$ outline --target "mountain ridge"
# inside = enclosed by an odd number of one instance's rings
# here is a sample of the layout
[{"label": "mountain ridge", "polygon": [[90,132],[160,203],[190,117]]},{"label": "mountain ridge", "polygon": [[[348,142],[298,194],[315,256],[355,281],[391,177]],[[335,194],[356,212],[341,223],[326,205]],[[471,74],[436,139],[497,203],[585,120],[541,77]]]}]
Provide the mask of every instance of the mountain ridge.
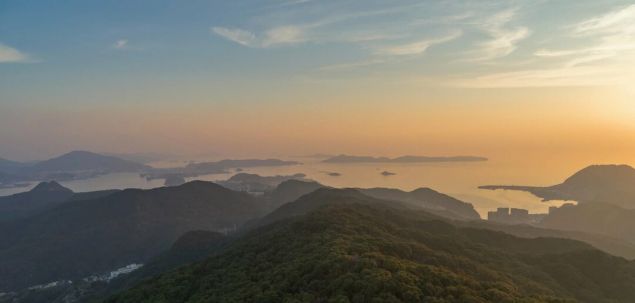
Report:
[{"label": "mountain ridge", "polygon": [[499,189],[525,191],[543,199],[544,201],[555,200],[568,200],[577,201],[583,203],[607,203],[626,208],[635,208],[635,169],[627,165],[591,165],[580,170],[569,177],[562,183],[556,185],[544,187],[530,186],[502,185],[488,185],[480,186],[481,189],[497,190]]},{"label": "mountain ridge", "polygon": [[150,167],[145,165],[111,156],[107,156],[87,151],[71,151],[71,152],[46,160],[35,163],[30,169],[35,172],[52,172],[61,171],[66,172],[91,170],[111,172],[136,172],[150,169]]},{"label": "mountain ridge", "polygon": [[[599,252],[586,244],[571,240],[542,238],[523,239],[502,233],[480,229],[456,227],[446,221],[425,212],[399,208],[355,199],[369,199],[349,190],[337,191],[319,190],[303,198],[321,205],[304,215],[284,218],[252,231],[232,244],[224,251],[203,261],[151,279],[105,301],[111,303],[129,302],[142,303],[160,300],[175,302],[328,302],[369,302],[373,300],[396,302],[569,302],[576,301],[594,303],[629,302],[635,294],[635,268],[631,262]],[[351,203],[331,203],[325,200],[339,196]]]},{"label": "mountain ridge", "polygon": [[235,192],[210,182],[194,181],[175,187],[164,187],[150,190],[128,189],[90,200],[72,201],[26,219],[0,224],[0,283],[0,292],[58,280],[79,278],[99,272],[104,272],[134,263],[143,263],[166,249],[185,232],[193,230],[221,231],[234,228],[249,220],[263,215],[262,202],[245,193]]}]

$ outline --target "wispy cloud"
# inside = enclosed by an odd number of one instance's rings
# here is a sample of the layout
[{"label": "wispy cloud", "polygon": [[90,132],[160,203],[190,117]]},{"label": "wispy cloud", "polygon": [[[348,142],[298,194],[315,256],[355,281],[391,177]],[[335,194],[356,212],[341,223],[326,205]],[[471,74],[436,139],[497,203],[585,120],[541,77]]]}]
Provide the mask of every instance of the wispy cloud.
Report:
[{"label": "wispy cloud", "polygon": [[128,40],[124,39],[121,39],[116,41],[112,44],[112,48],[119,50],[123,50],[128,49]]},{"label": "wispy cloud", "polygon": [[273,28],[267,31],[264,38],[262,42],[262,46],[266,47],[284,44],[291,44],[298,43],[306,41],[305,31],[302,27],[290,25]]},{"label": "wispy cloud", "polygon": [[553,50],[551,49],[541,49],[534,54],[540,57],[553,57],[576,56],[595,57],[600,58],[615,57],[626,52],[635,50],[635,5],[632,5],[603,14],[575,24],[569,27],[571,29],[570,36],[574,38],[593,39],[594,44],[590,46],[581,48]]},{"label": "wispy cloud", "polygon": [[255,34],[251,32],[242,29],[236,28],[216,27],[212,27],[212,32],[226,39],[242,45],[251,47],[255,46],[256,38]]},{"label": "wispy cloud", "polygon": [[563,67],[525,70],[494,73],[477,76],[473,76],[451,79],[445,83],[454,86],[472,88],[509,88],[532,87],[564,87],[612,85],[616,85],[625,84],[625,79],[619,75],[621,69],[617,66],[578,66],[574,67]]},{"label": "wispy cloud", "polygon": [[[438,82],[445,82],[450,76],[452,85],[467,87],[520,87],[596,85],[623,82],[624,76],[619,75],[624,69],[624,57],[635,58],[635,22],[635,5],[619,7],[602,14],[573,22],[569,19],[549,20],[540,24],[540,9],[551,9],[543,0],[529,5],[521,2],[491,1],[476,5],[462,0],[439,3],[408,1],[390,5],[380,2],[351,1],[323,3],[301,0],[279,0],[278,4],[286,5],[284,12],[278,7],[268,7],[275,12],[247,20],[239,27],[212,27],[211,31],[216,35],[243,46],[254,48],[272,48],[308,43],[331,44],[347,48],[347,59],[329,57],[333,62],[322,62],[312,71],[335,72],[392,65],[428,56],[439,55],[429,50],[437,45],[457,41],[447,45],[447,52],[440,54],[450,67]],[[437,65],[434,61],[421,60],[418,64]],[[570,43],[559,43],[565,40],[577,40]],[[568,45],[569,48],[558,48],[557,45]]]},{"label": "wispy cloud", "polygon": [[398,44],[390,46],[385,46],[376,48],[373,55],[363,60],[352,62],[342,63],[323,66],[318,69],[318,71],[339,71],[348,70],[382,64],[398,62],[424,54],[430,47],[449,42],[458,38],[462,35],[462,31],[453,31],[446,35],[441,37],[402,44]]},{"label": "wispy cloud", "polygon": [[635,62],[635,4],[614,10],[565,27],[567,32],[559,38],[564,39],[579,39],[579,43],[587,45],[575,48],[553,49],[543,48],[534,52],[535,57],[556,62],[555,66],[506,72],[496,72],[482,75],[450,80],[451,85],[467,87],[533,87],[592,86],[605,85],[618,86],[629,85],[632,80],[632,75],[625,71],[624,66],[633,66]]},{"label": "wispy cloud", "polygon": [[212,27],[212,32],[226,39],[244,46],[256,48],[262,48],[278,46],[279,45],[300,43],[306,41],[305,32],[301,27],[289,25],[290,26],[282,26],[273,28],[268,30],[261,35],[256,35],[255,33],[245,30],[237,28],[216,27]]},{"label": "wispy cloud", "polygon": [[[255,48],[265,48],[277,46],[291,45],[306,42],[334,42],[357,43],[387,39],[394,39],[396,34],[392,33],[376,32],[371,35],[367,33],[355,35],[355,28],[363,27],[363,22],[346,29],[331,30],[340,23],[351,22],[366,18],[374,18],[394,14],[406,13],[415,8],[423,6],[419,3],[411,4],[376,7],[371,9],[358,11],[339,10],[326,11],[310,18],[292,21],[285,23],[280,21],[278,17],[272,18],[272,24],[263,26],[254,30],[248,30],[243,28],[233,27],[215,26],[210,29],[214,34],[244,46]],[[317,5],[317,1],[307,0],[292,0],[279,3],[286,6],[300,4]],[[302,15],[306,12],[304,8],[295,10],[291,9],[289,15]]]},{"label": "wispy cloud", "polygon": [[630,5],[616,10],[584,21],[574,25],[573,28],[573,32],[578,35],[590,35],[604,33],[623,33],[627,32],[632,34],[635,33],[635,4]]},{"label": "wispy cloud", "polygon": [[283,2],[279,5],[286,6],[295,5],[308,3],[313,1],[311,0],[288,0]]},{"label": "wispy cloud", "polygon": [[462,35],[462,31],[454,31],[449,34],[443,37],[432,39],[423,40],[415,42],[400,45],[396,45],[379,49],[376,53],[382,54],[399,56],[408,55],[418,55],[426,52],[428,48],[435,45],[445,43],[456,39]]},{"label": "wispy cloud", "polygon": [[492,16],[486,17],[479,26],[486,33],[492,38],[487,41],[482,42],[477,45],[479,49],[473,52],[469,52],[470,56],[467,61],[484,61],[504,57],[510,54],[516,50],[518,43],[529,36],[531,32],[527,27],[512,27],[508,26],[516,15],[517,9],[510,9],[498,13]]},{"label": "wispy cloud", "polygon": [[14,48],[0,43],[0,63],[24,63],[33,62],[32,58],[28,55]]}]

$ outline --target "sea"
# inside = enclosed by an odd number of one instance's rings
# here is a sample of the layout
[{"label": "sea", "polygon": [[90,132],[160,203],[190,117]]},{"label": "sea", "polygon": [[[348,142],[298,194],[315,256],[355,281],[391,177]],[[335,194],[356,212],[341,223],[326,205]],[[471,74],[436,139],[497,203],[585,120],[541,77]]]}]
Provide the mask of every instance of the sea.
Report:
[{"label": "sea", "polygon": [[[360,188],[379,187],[396,188],[408,191],[423,187],[428,187],[472,204],[482,217],[486,218],[487,212],[500,207],[513,207],[527,209],[532,213],[547,213],[550,206],[559,206],[570,201],[552,201],[546,202],[526,192],[499,190],[495,191],[479,189],[480,185],[517,185],[548,186],[561,183],[568,177],[586,166],[594,163],[583,160],[573,161],[569,159],[532,160],[525,158],[517,159],[509,158],[497,159],[481,162],[421,163],[352,163],[340,164],[324,163],[320,159],[304,158],[290,158],[303,164],[290,166],[245,168],[241,172],[258,174],[263,176],[284,175],[303,173],[309,178],[328,186],[343,188],[349,187]],[[78,192],[112,189],[136,188],[147,189],[163,186],[163,180],[147,180],[136,173],[113,173],[88,179],[59,182],[64,186]],[[225,180],[238,172],[234,171],[230,173],[205,175],[187,179],[187,181],[196,180],[214,181]],[[30,190],[35,184],[26,187],[0,189],[0,197]],[[182,165],[185,161],[155,163],[154,166]],[[386,170],[394,175],[383,175]]]}]

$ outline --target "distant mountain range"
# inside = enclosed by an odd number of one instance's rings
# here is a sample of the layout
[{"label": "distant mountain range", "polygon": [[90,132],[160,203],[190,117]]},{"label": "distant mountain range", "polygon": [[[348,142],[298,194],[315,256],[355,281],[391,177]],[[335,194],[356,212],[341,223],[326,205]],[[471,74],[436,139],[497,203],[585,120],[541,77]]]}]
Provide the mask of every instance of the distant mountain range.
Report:
[{"label": "distant mountain range", "polygon": [[577,201],[581,203],[604,203],[611,204],[625,208],[635,208],[635,169],[627,165],[595,165],[584,168],[567,179],[562,184],[546,187],[524,186],[494,185],[481,186],[480,188],[494,190],[498,189],[527,191],[545,200],[570,200]]},{"label": "distant mountain range", "polygon": [[167,176],[180,175],[184,177],[193,177],[210,174],[218,174],[229,173],[232,169],[237,170],[241,170],[245,168],[262,167],[268,167],[287,166],[300,165],[301,163],[293,161],[288,161],[277,159],[241,159],[235,160],[231,159],[221,160],[222,161],[209,162],[191,163],[183,167],[167,168],[157,168],[145,174],[146,178],[151,179],[165,179]]},{"label": "distant mountain range", "polygon": [[472,162],[487,161],[488,159],[483,157],[467,156],[438,157],[420,156],[403,156],[395,158],[379,157],[345,155],[338,155],[324,160],[321,162],[328,163],[414,163],[437,162]]},{"label": "distant mountain range", "polygon": [[[224,231],[232,232],[247,222],[251,222],[280,207],[273,215],[283,213],[290,207],[303,204],[292,201],[301,201],[303,196],[320,189],[329,190],[319,183],[279,177],[265,177],[245,175],[236,179],[251,182],[271,181],[281,182],[263,195],[254,196],[241,192],[233,191],[210,182],[194,181],[180,186],[145,190],[104,191],[100,192],[75,193],[55,182],[42,183],[29,192],[18,194],[0,199],[0,216],[4,216],[5,222],[0,224],[0,285],[12,289],[20,288],[62,279],[75,279],[97,273],[101,273],[133,263],[144,263],[168,248],[182,233],[192,230]],[[416,209],[426,209],[452,218],[467,219],[480,219],[469,204],[430,190],[421,190],[410,193],[397,191],[389,193],[391,201],[376,199],[384,203]],[[373,199],[361,192],[366,191],[371,195],[386,195],[387,189],[358,190],[348,189],[352,196],[362,199]],[[23,273],[19,278],[14,277],[18,272]]]},{"label": "distant mountain range", "polygon": [[[298,165],[302,163],[275,159],[240,159],[234,160],[230,159],[213,162],[191,163],[183,167],[169,168],[155,168],[133,161],[120,158],[110,155],[106,155],[85,151],[73,151],[66,154],[47,160],[31,163],[21,163],[0,158],[0,187],[9,187],[14,186],[21,182],[57,180],[59,181],[89,178],[105,174],[128,172],[140,173],[148,179],[161,179],[194,177],[207,174],[227,173],[232,169],[238,169],[256,167],[264,167]],[[128,155],[124,157],[144,161],[150,159],[151,155]],[[181,182],[168,182],[172,184]]]},{"label": "distant mountain range", "polygon": [[20,182],[35,181],[62,180],[82,179],[92,177],[103,174],[122,172],[144,172],[152,168],[135,162],[120,159],[115,157],[103,155],[85,151],[74,151],[54,158],[38,162],[30,163],[20,163],[11,161],[0,163],[0,186],[7,187]]},{"label": "distant mountain range", "polygon": [[480,216],[475,210],[472,204],[461,201],[457,199],[433,190],[429,188],[421,188],[408,192],[396,189],[384,188],[372,188],[368,189],[359,189],[360,192],[372,197],[384,200],[391,200],[403,202],[413,206],[420,207],[431,213],[448,218],[463,220],[481,220]]},{"label": "distant mountain range", "polygon": [[553,229],[579,231],[596,234],[603,234],[630,243],[635,243],[635,209],[625,209],[621,207],[609,204],[595,203],[581,203],[578,205],[566,205],[556,210],[551,211],[549,215],[541,222],[540,226]]},{"label": "distant mountain range", "polygon": [[0,172],[12,172],[23,167],[28,166],[28,164],[9,160],[2,158],[0,158]]},{"label": "distant mountain range", "polygon": [[[401,202],[418,209],[424,209],[432,213],[448,218],[462,220],[481,220],[480,216],[470,203],[464,202],[444,194],[440,193],[428,188],[421,188],[408,192],[397,189],[383,188],[355,188],[354,190],[369,197],[387,201],[392,201]],[[272,201],[274,208],[285,204],[293,201],[320,188],[330,188],[314,181],[292,178],[281,183],[274,189],[264,194],[265,199]]]},{"label": "distant mountain range", "polygon": [[139,163],[145,164],[158,161],[175,159],[179,159],[179,156],[172,154],[155,153],[151,152],[144,152],[146,153],[140,152],[142,153],[103,153],[103,155],[108,156],[115,157],[121,159]]},{"label": "distant mountain range", "polygon": [[15,194],[10,196],[0,197],[0,222],[19,219],[29,217],[53,208],[66,202],[93,199],[111,194],[118,190],[111,190],[83,193],[75,193],[71,190],[62,186],[58,183],[54,181],[40,183],[31,190],[27,192]]},{"label": "distant mountain range", "polygon": [[268,209],[272,211],[283,205],[294,201],[305,195],[325,187],[325,186],[315,181],[294,179],[289,179],[282,182],[272,190],[266,193],[264,197],[268,204]]},{"label": "distant mountain range", "polygon": [[406,302],[557,302],[630,303],[635,296],[635,263],[603,253],[582,242],[551,238],[524,239],[493,231],[459,226],[424,211],[416,211],[403,204],[371,198],[354,190],[320,189],[280,208],[264,218],[266,224],[230,243],[228,247],[201,262],[160,275],[110,298],[106,302],[256,302],[370,302],[375,301]]},{"label": "distant mountain range", "polygon": [[252,192],[267,192],[273,190],[285,181],[294,180],[306,180],[306,175],[304,174],[285,175],[269,176],[262,176],[255,174],[243,173],[239,173],[226,180],[217,183],[232,190]]},{"label": "distant mountain range", "polygon": [[0,189],[3,188],[9,188],[14,187],[25,186],[25,184],[18,183],[24,181],[24,178],[20,176],[0,171]]},{"label": "distant mountain range", "polygon": [[117,172],[136,172],[150,169],[150,167],[133,161],[126,160],[113,156],[100,154],[87,151],[71,151],[71,152],[46,160],[27,163],[12,161],[0,158],[0,172],[10,172],[24,174],[44,173],[48,172],[53,173],[53,172],[64,173],[90,171]]},{"label": "distant mountain range", "polygon": [[[208,230],[212,231],[233,230],[248,220],[264,215],[261,201],[245,193],[235,192],[213,183],[197,181],[174,187],[168,187],[149,190],[125,190],[94,199],[68,202],[33,216],[0,224],[0,292],[10,289],[21,288],[63,279],[75,279],[110,270],[134,263],[143,263],[165,250],[181,235],[191,230]],[[65,192],[67,196],[73,193]]]},{"label": "distant mountain range", "polygon": [[571,204],[552,210],[537,226],[545,228],[599,235],[619,240],[626,245],[635,245],[635,192],[635,169],[626,165],[594,165],[585,168],[568,178],[561,184],[548,187],[516,186],[482,186],[481,188],[494,190],[498,189],[527,191],[546,200],[571,200],[578,201],[577,205]]},{"label": "distant mountain range", "polygon": [[102,155],[85,151],[74,151],[58,157],[39,162],[29,168],[35,172],[66,172],[89,171],[114,172],[139,172],[149,169],[151,167],[134,162],[120,159],[115,157]]},{"label": "distant mountain range", "polygon": [[[0,292],[15,291],[4,297],[12,302],[92,302],[126,289],[132,289],[112,298],[110,302],[155,302],[160,295],[166,302],[182,302],[193,296],[228,302],[279,300],[282,293],[290,298],[312,296],[311,301],[332,299],[331,288],[346,296],[360,293],[367,297],[357,297],[362,303],[371,297],[394,296],[402,301],[416,301],[478,298],[484,302],[563,302],[553,298],[574,299],[583,302],[628,302],[634,263],[607,255],[584,243],[556,238],[580,239],[606,251],[626,256],[635,256],[635,244],[612,237],[613,231],[584,231],[545,224],[545,228],[491,224],[480,220],[470,204],[426,188],[409,192],[384,188],[358,189],[335,189],[307,180],[287,179],[263,194],[256,196],[231,190],[210,182],[195,181],[179,186],[154,189],[85,193],[74,193],[54,182],[42,183],[30,193],[21,194],[25,205],[33,205],[36,211],[21,218],[0,223]],[[140,262],[145,266],[110,282],[86,282],[82,278],[106,273]],[[381,272],[395,282],[394,288],[364,287],[369,293],[347,285],[349,278],[362,284],[381,285]],[[281,180],[246,174],[236,180],[250,182]],[[65,280],[45,288],[25,289],[30,286]],[[50,202],[46,192],[63,196]],[[629,233],[630,225],[624,225],[623,233]],[[581,291],[579,283],[592,290]],[[178,289],[192,289],[187,294]],[[618,218],[617,213],[606,218]]]}]

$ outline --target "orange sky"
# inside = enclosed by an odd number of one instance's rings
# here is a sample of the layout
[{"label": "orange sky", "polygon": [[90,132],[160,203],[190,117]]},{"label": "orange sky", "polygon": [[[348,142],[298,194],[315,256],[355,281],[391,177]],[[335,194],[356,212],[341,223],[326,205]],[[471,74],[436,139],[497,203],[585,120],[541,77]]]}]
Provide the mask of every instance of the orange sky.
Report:
[{"label": "orange sky", "polygon": [[583,157],[587,161],[632,162],[635,154],[635,50],[635,4],[627,0],[577,1],[576,6],[564,1],[400,1],[291,1],[286,5],[269,5],[267,1],[194,1],[180,4],[177,9],[149,4],[97,2],[81,6],[67,4],[47,5],[46,9],[27,1],[16,1],[0,9],[0,157],[19,160],[41,159],[78,149],[100,152],[163,152],[189,155],[212,154],[225,157],[280,156],[320,153],[342,153],[395,156],[405,154],[437,155],[470,154],[492,157]]},{"label": "orange sky", "polygon": [[209,104],[202,102],[186,102],[183,107],[130,105],[77,107],[71,108],[50,107],[45,110],[15,106],[4,112],[0,127],[17,127],[21,132],[6,132],[3,137],[9,149],[25,158],[50,156],[74,149],[116,152],[138,152],[153,151],[190,154],[213,153],[234,157],[249,156],[280,156],[319,153],[344,153],[394,156],[404,154],[439,155],[470,154],[494,157],[525,156],[554,153],[559,154],[584,155],[598,160],[635,159],[635,133],[635,103],[630,103],[628,95],[609,88],[507,89],[418,90],[412,85],[407,85],[397,94],[373,94],[361,101],[361,93],[349,92],[319,100],[297,92],[284,97],[295,101],[272,101],[248,105],[231,103]]}]

